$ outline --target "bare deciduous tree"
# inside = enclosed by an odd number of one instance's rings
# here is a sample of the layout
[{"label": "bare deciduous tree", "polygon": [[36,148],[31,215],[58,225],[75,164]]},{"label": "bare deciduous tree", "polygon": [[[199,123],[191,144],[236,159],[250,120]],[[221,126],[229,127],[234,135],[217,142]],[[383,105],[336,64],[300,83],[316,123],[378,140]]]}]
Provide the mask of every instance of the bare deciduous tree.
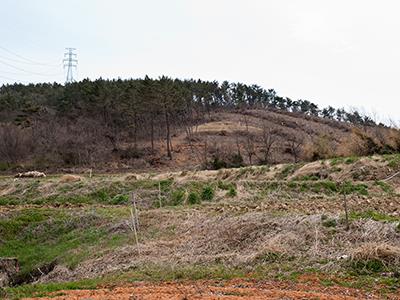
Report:
[{"label": "bare deciduous tree", "polygon": [[268,126],[264,123],[263,125],[262,142],[263,146],[262,151],[264,155],[263,160],[264,163],[270,163],[270,157],[272,152],[272,148],[275,143],[276,143],[278,139],[277,138],[278,136],[277,131]]},{"label": "bare deciduous tree", "polygon": [[291,154],[293,156],[294,162],[295,163],[297,163],[299,160],[303,144],[304,144],[304,139],[301,137],[297,137],[293,135],[289,137],[287,143],[286,142],[287,148],[287,152]]}]

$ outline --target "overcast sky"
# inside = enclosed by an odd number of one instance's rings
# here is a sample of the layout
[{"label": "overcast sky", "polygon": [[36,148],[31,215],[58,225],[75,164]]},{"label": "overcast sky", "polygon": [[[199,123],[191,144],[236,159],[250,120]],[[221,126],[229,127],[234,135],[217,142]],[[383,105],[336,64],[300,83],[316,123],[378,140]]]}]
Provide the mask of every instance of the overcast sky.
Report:
[{"label": "overcast sky", "polygon": [[[76,47],[78,55],[78,79],[88,78],[123,78],[166,75],[181,78],[197,78],[221,81],[225,80],[259,84],[265,88],[273,88],[282,96],[313,101],[323,107],[329,105],[337,107],[363,107],[368,112],[376,112],[382,117],[400,120],[399,88],[400,70],[400,1],[384,0],[207,0],[0,0],[0,84],[17,80],[23,82],[64,81],[61,61],[65,47]],[[45,67],[32,62],[46,63]]]}]

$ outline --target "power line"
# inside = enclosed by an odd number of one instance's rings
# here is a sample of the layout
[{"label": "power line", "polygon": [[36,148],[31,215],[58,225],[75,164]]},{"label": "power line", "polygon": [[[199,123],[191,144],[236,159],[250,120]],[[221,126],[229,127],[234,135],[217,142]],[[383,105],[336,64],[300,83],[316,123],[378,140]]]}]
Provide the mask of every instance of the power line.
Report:
[{"label": "power line", "polygon": [[14,59],[4,56],[0,55],[1,60],[2,59],[21,64],[31,65],[40,66],[51,68],[61,67],[59,66],[63,65],[60,63],[56,65],[57,64],[52,65],[48,64],[40,64],[32,63],[20,60]]},{"label": "power line", "polygon": [[67,68],[66,81],[65,83],[71,83],[75,81],[73,75],[73,68],[74,70],[74,67],[76,72],[78,60],[75,58],[77,58],[77,54],[73,52],[76,51],[76,48],[66,48],[65,47],[66,51],[64,54],[64,60],[63,58],[64,68],[68,67]]},{"label": "power line", "polygon": [[19,71],[29,74],[33,75],[49,77],[50,76],[55,76],[60,74],[49,74],[34,72],[27,70],[24,69],[13,65],[4,61],[0,60],[0,63],[7,66]]},{"label": "power line", "polygon": [[37,65],[49,66],[50,64],[45,63],[36,61],[25,57],[6,48],[2,46],[0,46],[0,50],[1,49],[6,52],[25,61],[25,63]]}]

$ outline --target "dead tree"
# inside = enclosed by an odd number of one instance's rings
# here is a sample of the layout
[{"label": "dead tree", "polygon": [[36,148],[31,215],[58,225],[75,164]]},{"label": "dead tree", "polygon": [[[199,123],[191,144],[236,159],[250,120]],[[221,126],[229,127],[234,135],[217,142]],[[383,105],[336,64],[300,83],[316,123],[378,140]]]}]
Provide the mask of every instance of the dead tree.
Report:
[{"label": "dead tree", "polygon": [[276,131],[272,129],[265,124],[263,124],[263,130],[262,141],[263,147],[262,151],[264,155],[263,161],[267,164],[269,163],[273,145],[277,142],[277,136]]},{"label": "dead tree", "polygon": [[256,155],[255,146],[255,142],[253,134],[250,132],[249,127],[249,121],[247,116],[245,114],[243,118],[243,119],[245,126],[245,149],[249,160],[249,164],[252,165],[253,161],[253,157]]},{"label": "dead tree", "polygon": [[300,137],[291,136],[288,140],[286,146],[287,144],[287,152],[291,154],[293,156],[294,162],[295,163],[297,163],[299,160],[303,144],[304,144],[304,139]]}]

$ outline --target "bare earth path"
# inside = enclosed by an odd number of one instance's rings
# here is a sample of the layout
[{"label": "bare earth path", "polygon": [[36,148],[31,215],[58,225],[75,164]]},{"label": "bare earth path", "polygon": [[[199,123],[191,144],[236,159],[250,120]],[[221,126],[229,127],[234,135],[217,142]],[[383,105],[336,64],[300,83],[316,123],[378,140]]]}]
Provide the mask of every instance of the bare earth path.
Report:
[{"label": "bare earth path", "polygon": [[[231,300],[238,299],[308,299],[335,300],[344,299],[348,300],[363,299],[383,299],[374,292],[367,292],[356,289],[336,286],[331,286],[327,287],[312,281],[295,283],[275,281],[251,281],[238,279],[229,281],[193,281],[177,282],[155,283],[146,283],[142,282],[123,286],[107,287],[95,290],[84,290],[62,291],[54,293],[48,298],[42,298],[40,299],[71,300],[79,300],[77,299],[94,300],[106,299],[115,300],[125,300],[141,299],[145,300],[162,299],[184,300],[185,299],[227,299]],[[400,293],[387,295],[386,294],[385,299],[400,299]]]}]

